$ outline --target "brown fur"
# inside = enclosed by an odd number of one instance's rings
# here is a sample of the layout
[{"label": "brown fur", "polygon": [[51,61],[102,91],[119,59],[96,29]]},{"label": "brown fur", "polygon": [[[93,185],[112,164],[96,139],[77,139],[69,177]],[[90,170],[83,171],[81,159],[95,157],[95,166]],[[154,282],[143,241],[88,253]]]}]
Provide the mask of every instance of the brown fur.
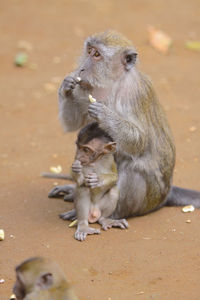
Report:
[{"label": "brown fur", "polygon": [[113,155],[116,149],[116,143],[112,142],[112,138],[107,135],[98,125],[98,123],[90,123],[79,132],[77,142],[77,149],[75,159],[75,161],[72,166],[72,175],[77,185],[75,191],[74,202],[77,215],[77,229],[75,233],[75,239],[82,241],[84,240],[88,234],[96,234],[100,233],[100,230],[90,227],[88,223],[99,222],[104,230],[106,230],[112,227],[116,227],[125,228],[129,226],[126,220],[120,220],[114,221],[108,218],[115,210],[119,197],[119,192],[116,184],[117,180],[117,170]]},{"label": "brown fur", "polygon": [[[117,144],[116,160],[118,169],[119,179],[117,184],[120,192],[120,196],[117,207],[113,215],[114,218],[119,218],[144,214],[152,211],[168,203],[174,205],[189,202],[188,193],[195,199],[197,194],[187,192],[187,198],[184,190],[171,187],[175,158],[175,148],[171,132],[163,110],[158,100],[151,82],[148,77],[140,72],[137,68],[137,53],[129,41],[121,35],[108,30],[108,32],[97,34],[90,37],[85,41],[83,54],[80,60],[80,65],[75,71],[65,78],[59,90],[59,113],[61,121],[66,131],[73,131],[83,126],[94,119],[98,122],[100,127],[108,133]],[[96,103],[88,103],[88,93],[97,99]],[[196,205],[200,207],[200,194],[198,194]],[[81,83],[74,82],[77,76],[81,77]],[[99,54],[97,58],[93,54],[96,50]],[[182,202],[178,195],[182,195]],[[73,86],[70,81],[74,81]],[[83,86],[87,86],[86,90]]]}]

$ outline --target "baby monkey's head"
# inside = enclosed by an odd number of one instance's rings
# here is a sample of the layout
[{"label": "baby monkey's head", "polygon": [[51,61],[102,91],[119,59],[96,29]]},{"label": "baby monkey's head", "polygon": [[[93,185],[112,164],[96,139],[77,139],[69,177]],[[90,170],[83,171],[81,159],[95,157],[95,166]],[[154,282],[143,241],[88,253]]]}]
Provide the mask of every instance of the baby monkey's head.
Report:
[{"label": "baby monkey's head", "polygon": [[78,135],[76,143],[77,147],[76,156],[76,160],[80,161],[82,165],[87,165],[101,158],[105,155],[114,153],[116,149],[116,144],[113,140],[104,130],[100,128],[98,123],[96,122],[92,122],[87,125],[82,129],[80,131]]}]

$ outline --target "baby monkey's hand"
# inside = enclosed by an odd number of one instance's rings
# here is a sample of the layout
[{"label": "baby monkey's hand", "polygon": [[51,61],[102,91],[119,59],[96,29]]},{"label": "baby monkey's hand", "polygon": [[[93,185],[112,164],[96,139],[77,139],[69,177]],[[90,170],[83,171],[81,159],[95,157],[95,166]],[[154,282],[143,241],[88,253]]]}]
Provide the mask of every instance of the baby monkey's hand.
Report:
[{"label": "baby monkey's hand", "polygon": [[99,181],[98,177],[96,173],[91,173],[85,176],[85,185],[90,188],[94,188],[99,186]]},{"label": "baby monkey's hand", "polygon": [[80,174],[82,171],[82,166],[80,161],[78,160],[74,161],[74,163],[72,165],[72,170],[75,174],[76,173]]}]

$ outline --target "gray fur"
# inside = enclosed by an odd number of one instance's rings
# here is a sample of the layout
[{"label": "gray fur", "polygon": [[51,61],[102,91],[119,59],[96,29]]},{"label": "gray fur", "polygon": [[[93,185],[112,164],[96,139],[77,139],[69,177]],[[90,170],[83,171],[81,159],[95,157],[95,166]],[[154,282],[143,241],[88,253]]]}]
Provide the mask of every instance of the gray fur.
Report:
[{"label": "gray fur", "polygon": [[[59,113],[61,121],[66,131],[73,131],[83,126],[94,118],[100,124],[98,125],[109,134],[117,144],[116,160],[119,174],[118,186],[120,193],[120,198],[117,207],[113,216],[116,218],[122,218],[130,216],[144,214],[154,210],[162,206],[167,202],[166,197],[170,190],[175,162],[175,148],[171,132],[167,121],[163,111],[158,101],[151,82],[148,77],[140,72],[134,64],[129,71],[121,62],[121,58],[127,49],[135,51],[131,46],[124,47],[124,41],[122,41],[122,47],[105,44],[106,34],[99,34],[86,40],[84,53],[80,61],[80,66],[70,76],[74,77],[81,76],[82,82],[87,81],[87,89],[82,88],[78,83],[72,91],[66,95],[65,90],[65,82],[68,77],[63,81],[59,90]],[[95,63],[92,59],[86,52],[88,42],[102,53],[103,59]],[[90,104],[88,100],[88,93],[97,99],[97,102]],[[200,195],[197,200],[200,202]],[[116,38],[114,34],[114,43]]]}]

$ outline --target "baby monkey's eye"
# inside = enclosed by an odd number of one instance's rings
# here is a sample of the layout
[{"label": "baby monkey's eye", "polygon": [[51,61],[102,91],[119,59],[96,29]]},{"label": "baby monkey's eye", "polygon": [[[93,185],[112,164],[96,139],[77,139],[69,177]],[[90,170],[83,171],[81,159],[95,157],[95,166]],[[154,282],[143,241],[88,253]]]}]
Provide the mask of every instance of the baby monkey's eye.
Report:
[{"label": "baby monkey's eye", "polygon": [[88,47],[88,54],[90,54],[92,50],[92,48],[90,47]]},{"label": "baby monkey's eye", "polygon": [[89,153],[92,151],[88,148],[86,146],[85,148],[84,146],[83,151],[88,154]]}]

